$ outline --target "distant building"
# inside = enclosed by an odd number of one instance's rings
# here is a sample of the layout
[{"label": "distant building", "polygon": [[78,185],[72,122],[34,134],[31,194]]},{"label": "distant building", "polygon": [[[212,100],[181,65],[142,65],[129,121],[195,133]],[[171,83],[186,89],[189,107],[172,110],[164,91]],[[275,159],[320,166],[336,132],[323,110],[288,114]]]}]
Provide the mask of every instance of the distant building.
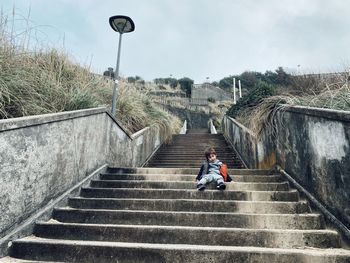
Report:
[{"label": "distant building", "polygon": [[193,84],[191,90],[191,98],[194,99],[204,99],[206,100],[210,98],[217,100],[215,101],[229,100],[232,98],[232,94],[221,89],[208,83],[204,83],[202,84]]}]

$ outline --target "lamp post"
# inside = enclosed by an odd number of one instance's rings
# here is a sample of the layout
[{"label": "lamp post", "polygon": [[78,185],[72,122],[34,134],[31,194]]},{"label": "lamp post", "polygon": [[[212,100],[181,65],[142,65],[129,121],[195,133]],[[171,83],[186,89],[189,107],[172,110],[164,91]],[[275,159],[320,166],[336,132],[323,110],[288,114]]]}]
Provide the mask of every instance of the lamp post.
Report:
[{"label": "lamp post", "polygon": [[121,15],[117,15],[109,18],[109,23],[113,30],[119,33],[119,38],[118,49],[116,67],[114,77],[113,93],[112,106],[112,115],[115,116],[116,110],[116,102],[118,83],[119,74],[120,54],[121,48],[122,34],[131,32],[135,30],[135,26],[134,23],[130,17]]}]

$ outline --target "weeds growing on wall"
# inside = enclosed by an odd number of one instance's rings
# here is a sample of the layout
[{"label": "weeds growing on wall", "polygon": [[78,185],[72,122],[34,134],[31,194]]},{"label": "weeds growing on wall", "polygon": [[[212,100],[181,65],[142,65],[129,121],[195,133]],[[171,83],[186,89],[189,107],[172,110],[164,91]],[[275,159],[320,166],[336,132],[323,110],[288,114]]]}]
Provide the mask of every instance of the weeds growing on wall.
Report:
[{"label": "weeds growing on wall", "polygon": [[[101,76],[91,73],[89,66],[82,66],[74,62],[66,52],[51,48],[39,47],[31,44],[32,36],[36,35],[28,21],[24,21],[26,28],[19,32],[15,30],[18,18],[14,11],[10,17],[0,13],[0,119],[83,109],[101,106],[110,107],[112,96],[112,83]],[[157,107],[143,95],[135,89],[121,90],[117,105],[117,117],[132,133],[149,125],[155,124],[168,133],[176,133],[176,129],[179,129],[179,120],[175,117]]]}]

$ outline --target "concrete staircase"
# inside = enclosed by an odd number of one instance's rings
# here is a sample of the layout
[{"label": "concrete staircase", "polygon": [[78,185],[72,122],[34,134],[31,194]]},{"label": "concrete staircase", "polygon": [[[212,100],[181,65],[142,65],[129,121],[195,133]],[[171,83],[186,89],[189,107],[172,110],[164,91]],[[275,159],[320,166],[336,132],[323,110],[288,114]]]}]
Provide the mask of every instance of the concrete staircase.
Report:
[{"label": "concrete staircase", "polygon": [[312,212],[307,202],[300,199],[298,192],[290,188],[287,182],[279,175],[271,175],[265,170],[231,169],[234,181],[227,184],[227,189],[223,191],[216,190],[212,184],[203,192],[197,191],[195,178],[199,168],[110,168],[104,173],[100,174],[99,179],[91,181],[90,186],[81,188],[80,196],[69,198],[68,206],[54,209],[52,219],[47,222],[37,222],[33,235],[13,242],[10,257],[0,259],[0,262],[127,262],[196,262],[200,263],[215,262],[282,262],[295,263],[299,262],[340,263],[350,262],[350,251],[341,247],[340,237],[336,231],[325,229],[325,223],[322,215]]},{"label": "concrete staircase", "polygon": [[207,129],[192,129],[186,134],[174,135],[171,145],[163,145],[146,165],[148,167],[180,167],[178,168],[187,167],[199,167],[204,159],[204,152],[208,147],[213,146],[217,153],[218,159],[227,164],[229,168],[234,168],[239,169],[245,167],[232,148],[221,134],[209,134]]}]

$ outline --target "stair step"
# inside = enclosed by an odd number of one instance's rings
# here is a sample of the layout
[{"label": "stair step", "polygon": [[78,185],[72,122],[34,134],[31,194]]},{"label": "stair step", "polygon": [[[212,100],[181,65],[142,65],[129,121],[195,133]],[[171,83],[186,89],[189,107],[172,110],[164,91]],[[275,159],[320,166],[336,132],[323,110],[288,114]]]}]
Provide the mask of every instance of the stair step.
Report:
[{"label": "stair step", "polygon": [[221,212],[255,213],[281,213],[285,214],[290,213],[309,213],[310,209],[307,202],[289,202],[267,201],[242,201],[220,200],[185,199],[143,199],[99,198],[70,197],[68,201],[68,205],[73,208],[86,209],[107,209],[130,210],[173,211],[184,211]]},{"label": "stair step", "polygon": [[316,229],[323,228],[324,223],[321,215],[309,213],[310,214],[256,214],[234,213],[212,212],[204,212],[150,211],[128,210],[107,210],[85,209],[63,208],[55,208],[53,212],[53,219],[62,222],[76,223],[105,224],[119,224],[152,225],[183,226],[212,227],[250,228],[259,229],[269,228],[274,229]]},{"label": "stair step", "polygon": [[[121,174],[125,173],[130,174],[185,174],[190,174],[197,175],[199,171],[199,167],[193,168],[158,168],[150,167],[140,168],[118,167],[109,167],[107,170],[108,173]],[[240,175],[267,175],[269,174],[269,170],[254,169],[229,169],[228,172],[229,174]]]},{"label": "stair step", "polygon": [[[201,158],[187,158],[181,157],[183,158],[162,157],[158,157],[160,158],[155,158],[151,161],[148,163],[165,163],[184,164],[188,163],[195,164],[196,164],[198,168],[199,169],[202,163],[203,162]],[[221,159],[222,162],[228,164],[226,165],[233,164],[241,164],[241,162],[233,160],[234,159]]]},{"label": "stair step", "polygon": [[[107,173],[103,173],[99,175],[101,180],[144,180],[171,181],[175,180],[176,181],[190,181],[194,182],[197,175],[191,175],[169,174],[119,174]],[[279,175],[231,175],[234,182],[267,182],[265,183],[272,182],[281,182],[283,178]]]},{"label": "stair step", "polygon": [[12,248],[12,254],[24,259],[41,260],[54,260],[74,262],[90,262],[101,263],[110,262],[112,258],[114,262],[167,262],[178,263],[189,262],[198,263],[227,262],[228,259],[233,259],[236,263],[259,262],[263,263],[300,262],[345,263],[349,262],[350,256],[350,251],[342,249],[318,249],[314,248],[310,249],[306,248],[302,249],[295,248],[291,249],[275,248],[220,246],[191,245],[187,244],[160,244],[138,243],[116,242],[89,241],[71,240],[47,239],[33,237],[29,237],[20,240],[14,241]]},{"label": "stair step", "polygon": [[[175,164],[159,163],[160,164],[156,164],[152,165],[152,167],[163,168],[185,168],[183,167],[189,168],[193,168],[198,167],[198,164],[190,164],[192,163],[186,164]],[[237,169],[244,169],[243,165],[238,165],[230,164],[227,166]]]},{"label": "stair step", "polygon": [[[160,161],[154,160],[150,162],[149,161],[149,165],[153,166],[151,167],[156,167],[164,165],[167,165],[173,167],[187,167],[185,166],[194,167],[199,167],[201,163],[199,162],[201,161],[186,161],[180,162],[164,161]],[[234,167],[232,168],[240,167],[241,165],[241,163],[235,163],[227,161],[226,163],[228,167]]]},{"label": "stair step", "polygon": [[[188,159],[193,160],[200,161],[200,163],[203,163],[204,159],[202,153],[201,155],[197,154],[189,154],[187,155],[175,153],[170,153],[172,154],[158,154],[154,156],[158,159],[165,160],[171,159],[169,160],[181,160],[179,159],[186,160]],[[220,156],[220,161],[224,162],[224,160],[234,160],[237,162],[239,162],[239,160],[236,160],[236,156],[232,154],[227,154],[223,156]]]},{"label": "stair step", "polygon": [[[186,146],[176,145],[178,146],[168,146],[167,148],[163,148],[162,147],[161,152],[168,152],[170,148],[172,152],[176,152],[180,154],[181,152],[185,152],[189,154],[195,153],[193,154],[199,154],[204,157],[204,153],[207,148],[208,148],[207,146],[199,147],[193,147],[190,149],[188,149],[188,145]],[[233,151],[232,148],[227,146],[228,147],[221,147],[221,148],[216,150],[216,152],[219,159],[220,155],[221,154],[227,154],[232,152]]]},{"label": "stair step", "polygon": [[[102,188],[142,188],[165,189],[196,189],[196,182],[192,182],[184,181],[186,182],[178,181],[155,181],[135,180],[131,181],[127,180],[91,180],[90,185],[91,187]],[[289,185],[287,182],[269,183],[261,183],[263,182],[256,183],[248,182],[250,183],[240,182],[230,182],[226,184],[226,190],[242,190],[265,191],[285,191],[289,190]],[[212,183],[207,186],[208,189],[216,189],[216,184]]]},{"label": "stair step", "polygon": [[[175,165],[181,167],[181,165],[185,166],[186,165],[191,165],[194,167],[200,167],[201,163],[201,161],[199,160],[163,160],[153,159],[153,160],[149,162],[149,164],[156,165],[160,165],[164,164],[171,165]],[[228,167],[235,167],[241,165],[241,163],[239,163],[229,160],[224,161],[224,163],[226,163]]]},{"label": "stair step", "polygon": [[[0,263],[10,262],[11,263],[43,263],[43,262],[41,259],[40,261],[36,260],[29,260],[21,259],[10,257],[3,257],[5,258],[0,258]],[[53,263],[62,263],[62,260],[61,262],[57,261],[53,261],[49,260],[51,261],[46,261],[44,262]]]},{"label": "stair step", "polygon": [[299,194],[296,190],[284,191],[235,191],[227,190],[223,191],[215,190],[211,190],[199,191],[195,189],[191,190],[166,189],[148,189],[126,188],[102,188],[82,187],[80,195],[83,197],[120,198],[136,198],[159,199],[177,199],[180,197],[183,199],[199,199],[222,200],[233,200],[256,201],[299,201]]},{"label": "stair step", "polygon": [[280,230],[258,229],[230,228],[192,227],[176,226],[168,227],[170,226],[128,225],[114,225],[62,223],[53,220],[36,224],[34,232],[35,236],[43,238],[78,240],[91,240],[121,242],[150,243],[167,244],[182,244],[203,245],[212,244],[224,246],[228,244],[232,246],[276,247],[277,248],[290,248],[304,246],[322,248],[340,248],[340,242],[339,236],[336,231],[322,230]]}]

